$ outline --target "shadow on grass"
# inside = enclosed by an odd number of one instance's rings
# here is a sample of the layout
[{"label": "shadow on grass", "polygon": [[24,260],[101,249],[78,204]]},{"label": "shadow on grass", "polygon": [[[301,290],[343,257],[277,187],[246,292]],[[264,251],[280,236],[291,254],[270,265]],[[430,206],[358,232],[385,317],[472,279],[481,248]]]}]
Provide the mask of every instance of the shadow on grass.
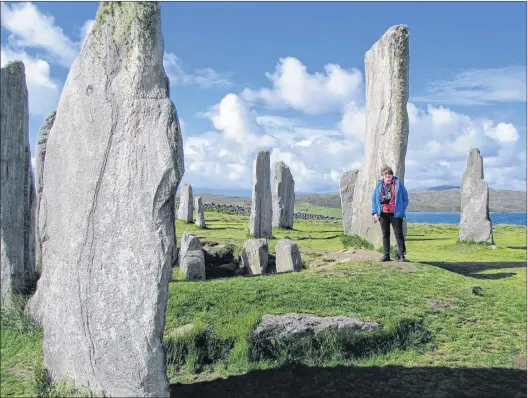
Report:
[{"label": "shadow on grass", "polygon": [[442,268],[449,271],[457,273],[461,275],[478,279],[500,279],[515,276],[515,273],[504,272],[492,274],[481,274],[481,272],[491,270],[496,270],[516,268],[526,268],[526,262],[423,262],[426,264]]},{"label": "shadow on grass", "polygon": [[522,250],[527,250],[527,246],[507,246],[507,248],[511,249]]},{"label": "shadow on grass", "polygon": [[406,241],[426,241],[443,240],[450,240],[450,238],[406,238]]},{"label": "shadow on grass", "polygon": [[273,369],[254,371],[247,374],[211,381],[188,384],[171,384],[171,398],[198,397],[323,397],[495,397],[526,397],[527,371],[519,369],[491,368],[405,367],[400,366],[368,367],[339,366],[333,367],[314,367],[298,364],[292,364]]}]

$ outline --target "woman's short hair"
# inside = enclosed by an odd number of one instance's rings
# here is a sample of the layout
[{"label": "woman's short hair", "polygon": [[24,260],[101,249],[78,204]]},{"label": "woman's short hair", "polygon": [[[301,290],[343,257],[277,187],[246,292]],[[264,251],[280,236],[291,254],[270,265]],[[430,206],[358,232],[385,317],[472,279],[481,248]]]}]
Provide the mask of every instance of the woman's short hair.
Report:
[{"label": "woman's short hair", "polygon": [[385,172],[389,172],[392,175],[394,175],[394,173],[391,167],[384,165],[381,169],[381,175],[383,176]]}]

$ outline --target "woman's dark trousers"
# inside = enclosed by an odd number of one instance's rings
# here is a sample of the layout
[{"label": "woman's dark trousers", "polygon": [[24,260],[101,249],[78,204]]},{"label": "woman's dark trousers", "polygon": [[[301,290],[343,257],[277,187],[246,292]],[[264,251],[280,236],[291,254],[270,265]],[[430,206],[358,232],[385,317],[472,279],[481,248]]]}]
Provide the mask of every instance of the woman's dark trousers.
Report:
[{"label": "woman's dark trousers", "polygon": [[398,218],[394,217],[394,213],[382,213],[380,219],[379,219],[381,227],[383,239],[384,255],[390,256],[390,225],[392,224],[398,247],[398,257],[406,255],[406,248],[402,228],[403,218]]}]

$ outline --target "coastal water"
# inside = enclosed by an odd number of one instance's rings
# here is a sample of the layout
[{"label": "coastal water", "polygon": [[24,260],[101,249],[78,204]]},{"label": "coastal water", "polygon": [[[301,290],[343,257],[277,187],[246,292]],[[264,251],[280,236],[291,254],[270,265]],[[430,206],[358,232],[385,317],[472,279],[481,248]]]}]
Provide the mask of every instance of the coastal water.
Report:
[{"label": "coastal water", "polygon": [[[407,222],[412,223],[444,224],[460,224],[460,213],[456,212],[406,212]],[[527,213],[490,213],[490,217],[493,225],[506,224],[527,226]]]}]

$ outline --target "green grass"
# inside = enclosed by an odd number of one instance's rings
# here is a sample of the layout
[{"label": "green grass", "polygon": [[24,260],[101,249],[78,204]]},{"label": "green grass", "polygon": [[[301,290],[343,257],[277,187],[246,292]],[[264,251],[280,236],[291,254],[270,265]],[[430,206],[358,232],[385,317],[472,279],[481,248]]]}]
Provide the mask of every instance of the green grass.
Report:
[{"label": "green grass", "polygon": [[[300,362],[311,366],[350,365],[380,365],[515,368],[512,356],[526,357],[526,227],[500,225],[493,228],[496,247],[458,243],[458,226],[448,225],[408,224],[407,257],[414,269],[403,270],[396,267],[397,263],[361,262],[340,264],[330,263],[321,268],[304,270],[297,273],[252,277],[213,279],[202,282],[175,281],[170,284],[165,333],[169,376],[172,382],[189,382],[245,373],[251,370],[274,368],[288,362]],[[58,385],[48,383],[42,372],[42,331],[27,320],[20,310],[3,310],[1,336],[1,396],[60,396]],[[263,314],[312,313],[320,316],[347,315],[380,322],[381,330],[360,336],[330,333],[318,338],[305,338],[292,342],[278,341],[268,347],[252,340],[251,333]],[[295,221],[294,230],[273,229],[274,238],[269,240],[270,252],[274,253],[277,240],[288,236],[299,245],[305,263],[321,257],[323,251],[336,251],[350,247],[369,248],[368,243],[356,237],[343,236],[340,222]],[[178,240],[184,231],[194,231],[203,241],[225,243],[238,255],[249,233],[248,217],[206,212],[207,230],[201,230],[194,225],[176,221]],[[178,328],[189,323],[193,326],[187,333],[178,333]],[[472,294],[473,285],[482,287],[482,297]],[[444,306],[430,307],[429,300],[440,302]],[[323,274],[321,269],[337,271]]]},{"label": "green grass", "polygon": [[309,213],[313,214],[329,216],[336,217],[342,217],[342,212],[341,208],[335,208],[320,206],[315,205],[307,203],[301,203],[295,205],[295,209],[307,209]]}]

